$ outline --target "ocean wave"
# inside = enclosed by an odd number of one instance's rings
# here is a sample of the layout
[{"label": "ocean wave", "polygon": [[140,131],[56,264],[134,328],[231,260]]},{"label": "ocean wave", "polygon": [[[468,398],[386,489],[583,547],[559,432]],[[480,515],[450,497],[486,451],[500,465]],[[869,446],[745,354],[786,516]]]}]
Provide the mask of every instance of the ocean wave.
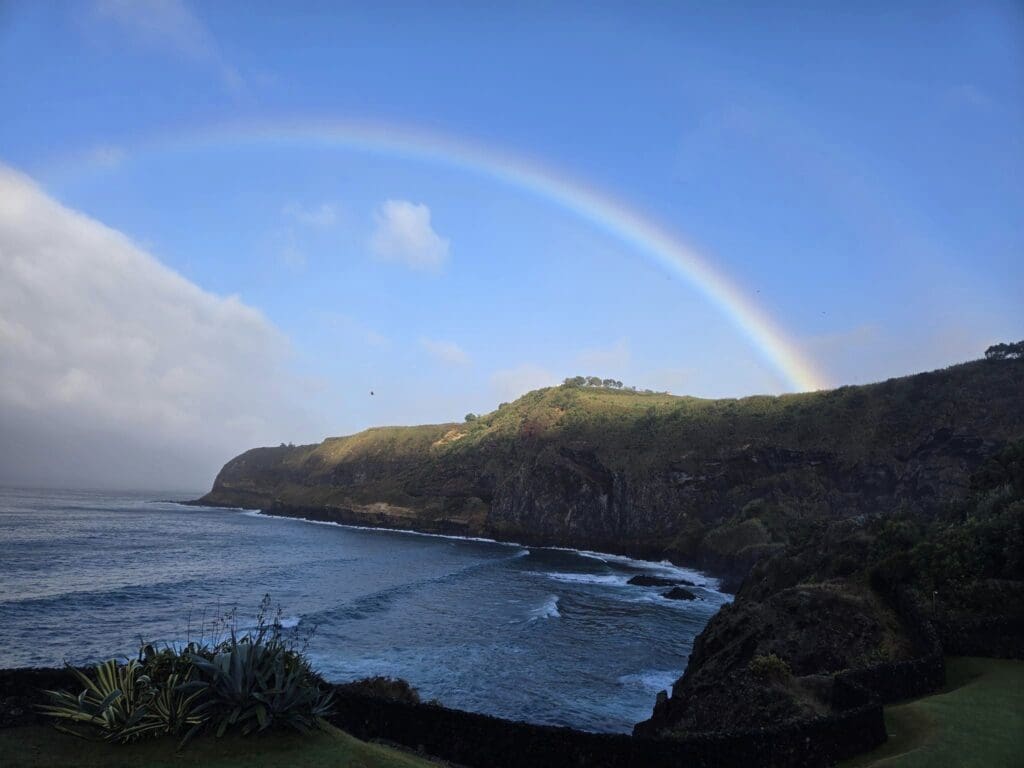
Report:
[{"label": "ocean wave", "polygon": [[301,621],[301,617],[294,616],[292,617],[286,617],[279,620],[280,626],[285,629],[289,629],[297,627]]},{"label": "ocean wave", "polygon": [[227,506],[205,505],[188,502],[184,502],[169,500],[149,500],[147,501],[140,501],[139,504],[147,506],[164,505],[176,507],[185,507],[192,510],[215,511],[228,511],[245,513],[254,516],[262,514],[260,510],[242,507],[232,506]]},{"label": "ocean wave", "polygon": [[560,618],[561,616],[558,608],[559,602],[559,597],[555,595],[550,595],[541,606],[530,611],[530,621],[534,621],[541,619]]},{"label": "ocean wave", "polygon": [[695,616],[711,616],[724,605],[732,601],[727,594],[708,589],[694,588],[698,599],[692,600],[684,600],[665,598],[661,592],[653,592],[641,589],[616,592],[615,599],[619,601],[638,604],[646,604],[675,610]]},{"label": "ocean wave", "polygon": [[611,586],[626,586],[630,577],[626,575],[602,574],[569,573],[565,572],[529,572],[533,575],[547,578],[564,583],[589,584]]},{"label": "ocean wave", "polygon": [[[720,584],[719,580],[700,571],[673,564],[667,560],[651,561],[624,556],[566,547],[550,546],[533,548],[573,553],[584,558],[597,560],[606,564],[613,564],[669,578],[677,578],[711,590],[717,590]],[[258,510],[243,510],[241,514],[266,520],[275,519],[290,520],[321,525],[327,525],[365,531],[391,533],[494,544],[503,546],[525,548],[522,543],[509,541],[500,541],[490,538],[431,533],[412,530],[348,524],[331,521],[314,520],[308,518],[266,514]]]}]

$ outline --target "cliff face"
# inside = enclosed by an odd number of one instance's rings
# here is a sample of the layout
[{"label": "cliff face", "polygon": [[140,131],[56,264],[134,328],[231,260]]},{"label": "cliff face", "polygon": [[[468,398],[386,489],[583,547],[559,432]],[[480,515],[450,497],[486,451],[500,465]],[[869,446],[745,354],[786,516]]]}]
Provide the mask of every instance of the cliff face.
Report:
[{"label": "cliff face", "polygon": [[471,423],[376,429],[310,446],[253,449],[227,463],[202,503],[250,507],[346,522],[475,535],[661,557],[707,568],[738,581],[756,560],[781,548],[817,519],[839,519],[900,508],[925,509],[964,495],[970,473],[1009,441],[1024,435],[1024,361],[982,361],[878,384],[803,395],[711,401],[665,395],[559,387],[536,391]]},{"label": "cliff face", "polygon": [[651,719],[635,727],[640,734],[712,730],[724,720],[739,725],[777,724],[851,706],[851,694],[891,702],[932,692],[943,683],[943,654],[1015,658],[1024,657],[1024,439],[1006,447],[971,475],[969,494],[926,511],[900,509],[877,515],[825,521],[771,557],[757,563],[743,581],[734,601],[713,617],[696,641],[684,676],[673,685],[672,697],[659,700]]}]

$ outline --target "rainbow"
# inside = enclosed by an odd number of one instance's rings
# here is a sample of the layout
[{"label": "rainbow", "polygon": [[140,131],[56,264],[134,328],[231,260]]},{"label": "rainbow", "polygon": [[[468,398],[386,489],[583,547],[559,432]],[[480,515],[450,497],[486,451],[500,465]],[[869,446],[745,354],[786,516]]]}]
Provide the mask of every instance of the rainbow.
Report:
[{"label": "rainbow", "polygon": [[[522,156],[473,142],[389,124],[309,119],[303,120],[229,124],[156,138],[131,147],[127,154],[225,145],[289,143],[360,150],[414,158],[453,167],[523,189],[583,219],[635,249],[671,275],[691,283],[725,315],[793,389],[804,391],[828,388],[825,378],[762,308],[719,269],[661,225],[625,203],[581,181]],[[81,160],[87,165],[110,165],[110,157],[94,153],[91,160]]]}]

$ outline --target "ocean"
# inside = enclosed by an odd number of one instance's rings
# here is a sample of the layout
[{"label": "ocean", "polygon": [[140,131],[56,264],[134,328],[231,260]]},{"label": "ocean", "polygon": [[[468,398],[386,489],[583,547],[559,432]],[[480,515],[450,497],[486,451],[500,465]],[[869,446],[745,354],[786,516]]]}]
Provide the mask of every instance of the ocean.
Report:
[{"label": "ocean", "polygon": [[[730,596],[719,591],[716,579],[686,568],[594,553],[351,527],[266,516],[252,511],[182,505],[165,500],[195,498],[200,493],[115,493],[0,489],[0,667],[47,666],[134,655],[140,641],[177,643],[209,632],[215,618],[235,609],[240,627],[251,625],[264,594],[281,607],[282,624],[309,638],[308,654],[326,679],[338,682],[376,675],[404,678],[419,690],[422,699],[506,718],[606,732],[625,732],[650,714],[658,690],[668,689],[684,668],[695,637]],[[697,601],[671,601],[660,596],[663,589],[626,584],[637,573],[685,579],[696,583]]]}]

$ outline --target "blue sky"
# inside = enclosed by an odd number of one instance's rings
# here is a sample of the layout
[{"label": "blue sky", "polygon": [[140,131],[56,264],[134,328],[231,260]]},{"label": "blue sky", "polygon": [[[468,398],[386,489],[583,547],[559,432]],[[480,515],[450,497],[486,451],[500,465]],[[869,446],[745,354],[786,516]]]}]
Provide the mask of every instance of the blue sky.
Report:
[{"label": "blue sky", "polygon": [[[990,342],[1024,337],[1024,12],[1017,3],[556,4],[487,8],[472,4],[112,2],[11,2],[0,5],[0,162],[28,177],[47,197],[128,236],[137,246],[202,290],[257,310],[283,342],[272,377],[246,357],[232,376],[272,378],[286,411],[219,450],[245,447],[243,440],[310,440],[375,424],[452,420],[570,374],[593,373],[683,394],[727,396],[792,390],[793,386],[702,290],[601,228],[514,184],[434,160],[291,140],[198,141],[216,127],[308,120],[369,121],[420,130],[522,156],[631,206],[690,245],[755,301],[832,385],[876,380],[977,357]],[[114,428],[94,415],[83,419],[83,431]],[[81,301],[100,307],[94,288],[82,287]],[[121,333],[135,321],[108,312]]]}]

